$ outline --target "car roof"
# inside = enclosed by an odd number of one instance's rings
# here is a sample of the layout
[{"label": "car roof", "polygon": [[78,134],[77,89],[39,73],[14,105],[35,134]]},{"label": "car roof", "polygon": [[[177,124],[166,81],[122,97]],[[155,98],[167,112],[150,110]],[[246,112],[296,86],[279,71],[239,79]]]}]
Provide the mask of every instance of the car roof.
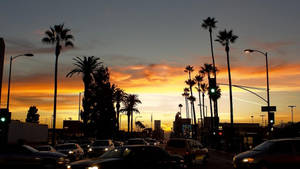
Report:
[{"label": "car roof", "polygon": [[296,141],[294,140],[300,141],[300,138],[298,137],[294,138],[283,138],[277,139],[267,140],[270,141],[275,142],[288,141]]},{"label": "car roof", "polygon": [[57,144],[56,146],[67,145],[76,145],[78,143],[65,143],[61,144]]}]

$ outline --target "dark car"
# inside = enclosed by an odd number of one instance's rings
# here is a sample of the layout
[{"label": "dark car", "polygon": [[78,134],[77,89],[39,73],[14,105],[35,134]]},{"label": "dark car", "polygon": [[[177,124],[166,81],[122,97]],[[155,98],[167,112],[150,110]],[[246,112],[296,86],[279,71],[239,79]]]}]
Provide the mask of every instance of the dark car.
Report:
[{"label": "dark car", "polygon": [[295,168],[299,168],[300,164],[300,138],[291,138],[289,139],[278,139],[270,140],[266,141],[249,151],[244,152],[237,155],[233,158],[233,164],[234,168],[262,168],[266,169],[271,168],[284,168],[288,169]]},{"label": "dark car", "polygon": [[126,146],[122,147],[109,151],[105,153],[100,157],[96,159],[84,160],[71,163],[71,169],[84,169],[88,168],[99,169],[122,169],[126,168],[135,169],[174,169],[184,167],[184,162],[182,157],[178,156],[172,156],[162,149],[158,147],[154,146],[142,146],[137,145],[133,146]]},{"label": "dark car", "polygon": [[78,144],[74,143],[65,143],[63,144],[57,144],[55,147],[55,149],[59,152],[64,154],[68,156],[69,159],[73,161],[75,160],[79,160],[83,158],[84,156],[84,152],[83,150]]},{"label": "dark car", "polygon": [[143,139],[141,138],[131,138],[133,139],[129,139],[126,141],[126,145],[151,145]]},{"label": "dark car", "polygon": [[203,163],[206,163],[209,156],[208,155],[208,149],[202,145],[199,141],[191,139],[179,138],[172,138],[168,140],[166,145],[165,148],[168,153],[172,154],[176,154],[184,157],[185,161],[186,164],[191,165],[199,165]]},{"label": "dark car", "polygon": [[69,162],[66,155],[56,152],[42,152],[35,149],[27,145],[8,145],[4,146],[0,146],[0,163],[1,169],[24,168],[43,168],[47,169],[62,168],[66,168]]},{"label": "dark car", "polygon": [[90,147],[88,150],[88,156],[91,157],[98,157],[100,156],[106,152],[111,150],[115,148],[112,140],[96,140]]}]

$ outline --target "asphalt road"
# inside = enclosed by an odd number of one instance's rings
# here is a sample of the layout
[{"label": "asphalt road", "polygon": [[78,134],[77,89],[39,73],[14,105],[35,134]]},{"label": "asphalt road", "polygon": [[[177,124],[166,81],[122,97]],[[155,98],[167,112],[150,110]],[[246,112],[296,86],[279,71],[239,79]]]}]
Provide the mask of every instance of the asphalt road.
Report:
[{"label": "asphalt road", "polygon": [[209,152],[209,156],[207,164],[203,164],[193,169],[201,168],[202,169],[233,169],[232,162],[233,154],[227,153],[222,151],[218,151],[210,149]]}]

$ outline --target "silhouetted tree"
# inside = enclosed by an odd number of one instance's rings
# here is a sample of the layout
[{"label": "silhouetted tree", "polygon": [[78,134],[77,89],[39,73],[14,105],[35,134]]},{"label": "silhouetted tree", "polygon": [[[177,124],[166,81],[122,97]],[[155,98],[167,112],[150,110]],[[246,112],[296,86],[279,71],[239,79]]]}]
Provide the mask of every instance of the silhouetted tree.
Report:
[{"label": "silhouetted tree", "polygon": [[101,59],[93,56],[84,56],[82,57],[77,57],[72,59],[76,62],[72,64],[76,67],[65,76],[70,77],[71,77],[75,74],[82,74],[82,78],[84,85],[84,90],[83,107],[84,111],[81,114],[83,121],[84,131],[86,135],[87,133],[87,124],[89,119],[87,118],[90,116],[89,113],[92,113],[91,108],[92,104],[90,100],[91,100],[92,95],[91,86],[94,82],[94,74],[98,68],[103,63],[98,60]]},{"label": "silhouetted tree", "polygon": [[58,58],[61,52],[63,46],[68,47],[68,46],[73,47],[73,43],[72,40],[74,39],[73,35],[70,34],[70,29],[64,28],[64,24],[59,24],[61,25],[55,25],[45,32],[45,36],[42,40],[42,42],[48,44],[55,45],[55,68],[54,87],[54,101],[53,120],[53,129],[52,140],[52,144],[55,144],[56,126],[56,113],[57,95],[57,78],[58,62]]},{"label": "silhouetted tree", "polygon": [[[128,113],[127,114],[128,120],[128,133],[130,130],[132,133],[133,129],[133,112],[139,113],[139,110],[136,108],[137,104],[143,103],[138,99],[138,95],[133,94],[129,94],[125,96],[125,100],[124,104],[125,102],[124,108],[123,108],[119,111],[124,112]],[[130,129],[130,123],[131,125],[131,131]],[[130,121],[130,116],[131,118],[131,124]]]},{"label": "silhouetted tree", "polygon": [[36,112],[38,112],[38,108],[37,110],[36,106],[30,106],[30,107],[27,114],[26,122],[33,123],[39,123],[39,119],[40,115]]},{"label": "silhouetted tree", "polygon": [[206,93],[208,88],[207,84],[203,83],[199,86],[201,87],[202,97],[202,103],[203,107],[202,105],[203,111],[203,118],[204,120],[206,115],[205,114],[205,102],[204,101],[205,97],[205,93]]},{"label": "silhouetted tree", "polygon": [[[184,71],[185,72],[187,72],[189,76],[189,78],[186,82],[187,86],[188,84],[190,88],[190,94],[193,98],[192,86],[195,85],[195,82],[191,82],[193,81],[191,78],[191,72],[195,71],[194,70],[193,66],[187,65]],[[196,124],[196,116],[195,111],[194,102],[191,102],[191,107],[192,115],[194,119],[194,124]]]},{"label": "silhouetted tree", "polygon": [[198,92],[199,96],[199,108],[200,114],[201,126],[203,126],[203,118],[201,104],[201,85],[200,87],[202,80],[203,82],[203,76],[199,75],[196,75],[195,78],[195,82],[197,83],[197,87],[196,88]]},{"label": "silhouetted tree", "polygon": [[117,122],[117,127],[119,131],[120,128],[119,124],[120,108],[121,104],[124,100],[126,94],[122,89],[118,88],[117,87],[114,91],[114,101],[116,104]]},{"label": "silhouetted tree", "polygon": [[228,75],[229,83],[229,87],[230,105],[230,112],[231,126],[233,129],[233,108],[232,93],[232,89],[231,76],[230,67],[229,52],[230,48],[229,47],[230,43],[234,43],[238,37],[232,33],[232,30],[228,31],[225,29],[224,31],[220,31],[218,36],[217,37],[216,41],[217,41],[223,46],[225,46],[225,50],[227,57]]},{"label": "silhouetted tree", "polygon": [[181,112],[181,110],[183,106],[184,105],[180,104],[178,106],[180,110],[180,114]]}]

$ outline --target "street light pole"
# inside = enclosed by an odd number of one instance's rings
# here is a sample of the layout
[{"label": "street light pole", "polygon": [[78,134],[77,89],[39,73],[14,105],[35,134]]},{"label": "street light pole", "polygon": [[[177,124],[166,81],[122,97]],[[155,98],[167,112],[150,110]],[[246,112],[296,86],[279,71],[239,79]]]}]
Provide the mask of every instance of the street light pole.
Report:
[{"label": "street light pole", "polygon": [[244,52],[247,53],[257,52],[263,54],[265,56],[266,62],[266,71],[267,87],[267,97],[268,113],[268,126],[271,127],[271,124],[269,123],[270,113],[270,102],[269,89],[270,91],[269,86],[269,75],[268,60],[268,54],[267,52],[263,52],[258,50],[250,49],[245,49]]},{"label": "street light pole", "polygon": [[8,85],[7,100],[7,110],[9,111],[10,92],[11,76],[12,63],[14,59],[18,58],[16,57],[25,56],[30,57],[34,56],[34,55],[30,53],[28,54],[24,54],[18,55],[13,57],[13,56],[10,57],[10,61],[9,74]]}]

